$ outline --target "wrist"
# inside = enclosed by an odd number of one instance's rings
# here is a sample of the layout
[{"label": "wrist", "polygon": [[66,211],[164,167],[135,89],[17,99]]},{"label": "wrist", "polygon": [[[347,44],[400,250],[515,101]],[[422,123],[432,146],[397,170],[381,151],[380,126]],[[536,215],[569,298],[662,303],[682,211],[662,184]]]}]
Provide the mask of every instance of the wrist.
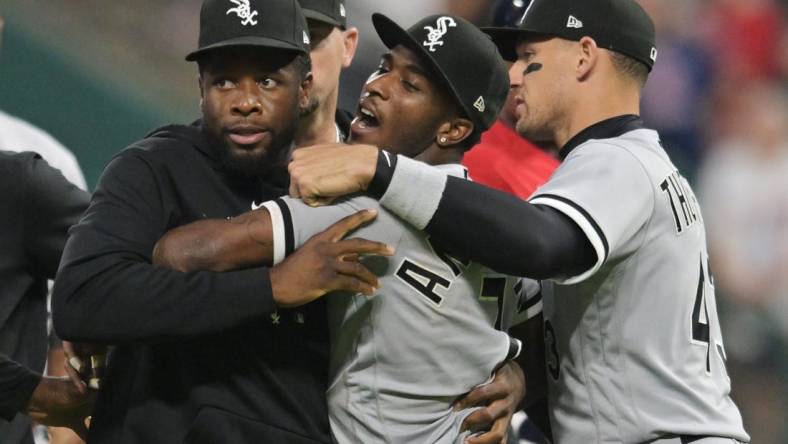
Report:
[{"label": "wrist", "polygon": [[394,172],[396,168],[397,160],[397,155],[392,154],[380,148],[377,155],[376,167],[373,175],[369,183],[367,191],[374,198],[379,199],[385,194],[394,176]]},{"label": "wrist", "polygon": [[45,377],[41,377],[32,393],[24,412],[30,415],[42,414],[48,411],[53,397],[52,393],[53,389],[50,378]]},{"label": "wrist", "polygon": [[390,182],[384,194],[379,200],[382,205],[402,218],[411,225],[420,230],[425,229],[437,210],[443,195],[448,179],[445,171],[436,168],[413,159],[400,156]]},{"label": "wrist", "polygon": [[282,274],[281,269],[281,265],[278,264],[273,266],[269,270],[269,278],[271,289],[271,293],[273,301],[273,306],[271,312],[275,312],[280,307],[285,308],[287,304],[288,298],[286,292],[287,287],[286,283],[287,279]]}]

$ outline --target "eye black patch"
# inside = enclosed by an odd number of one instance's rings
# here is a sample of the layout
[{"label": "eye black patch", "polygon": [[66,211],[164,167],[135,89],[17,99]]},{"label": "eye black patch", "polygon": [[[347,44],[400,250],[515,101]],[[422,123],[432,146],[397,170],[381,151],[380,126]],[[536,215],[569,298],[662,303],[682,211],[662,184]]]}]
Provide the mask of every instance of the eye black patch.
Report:
[{"label": "eye black patch", "polygon": [[541,70],[544,66],[540,63],[530,63],[526,68],[523,73],[524,75]]}]

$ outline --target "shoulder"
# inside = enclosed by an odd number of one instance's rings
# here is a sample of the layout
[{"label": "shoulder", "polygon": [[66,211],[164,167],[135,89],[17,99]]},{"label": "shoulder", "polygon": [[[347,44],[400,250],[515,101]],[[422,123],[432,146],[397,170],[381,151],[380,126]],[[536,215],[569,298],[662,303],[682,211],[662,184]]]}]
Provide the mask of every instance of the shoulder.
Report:
[{"label": "shoulder", "polygon": [[31,165],[35,161],[42,159],[41,155],[32,151],[24,151],[20,152],[0,150],[0,167],[3,171],[7,171],[13,168],[17,168],[21,166]]},{"label": "shoulder", "polygon": [[9,189],[18,187],[27,183],[36,170],[40,167],[51,168],[39,153],[28,151],[18,152],[4,151],[0,151],[0,181],[12,185]]},{"label": "shoulder", "polygon": [[82,188],[86,188],[84,177],[74,154],[56,139],[45,131],[23,120],[7,114],[0,111],[0,149],[19,152],[24,151],[34,151],[40,154],[50,165],[61,170],[68,179]]},{"label": "shoulder", "polygon": [[560,165],[558,169],[577,168],[582,168],[588,165],[597,165],[601,168],[634,175],[641,174],[649,175],[651,169],[657,166],[663,166],[669,162],[660,145],[659,139],[655,132],[650,130],[636,130],[614,138],[604,139],[592,139],[580,145],[571,152]]},{"label": "shoulder", "polygon": [[152,167],[174,167],[191,164],[201,157],[200,152],[206,150],[207,141],[199,128],[193,125],[169,125],[156,129],[145,137],[132,143],[113,157],[111,163],[126,163],[133,162],[146,164]]},{"label": "shoulder", "polygon": [[16,153],[4,151],[0,151],[0,184],[4,184],[4,197],[8,199],[15,195],[24,200],[50,195],[58,196],[76,187],[65,178],[59,170],[51,166],[40,154],[33,152],[24,152]]}]

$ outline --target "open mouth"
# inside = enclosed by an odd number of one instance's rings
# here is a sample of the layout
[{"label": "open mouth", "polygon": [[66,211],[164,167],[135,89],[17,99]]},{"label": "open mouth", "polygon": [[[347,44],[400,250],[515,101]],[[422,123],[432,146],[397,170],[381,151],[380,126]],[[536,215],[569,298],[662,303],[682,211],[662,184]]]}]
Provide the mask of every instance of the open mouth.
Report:
[{"label": "open mouth", "polygon": [[265,129],[256,126],[242,125],[238,125],[229,128],[227,134],[231,141],[240,146],[248,146],[257,144],[263,140],[268,133]]},{"label": "open mouth", "polygon": [[371,129],[380,127],[380,122],[375,112],[367,108],[362,105],[359,108],[356,116],[352,124],[355,127],[359,129]]}]

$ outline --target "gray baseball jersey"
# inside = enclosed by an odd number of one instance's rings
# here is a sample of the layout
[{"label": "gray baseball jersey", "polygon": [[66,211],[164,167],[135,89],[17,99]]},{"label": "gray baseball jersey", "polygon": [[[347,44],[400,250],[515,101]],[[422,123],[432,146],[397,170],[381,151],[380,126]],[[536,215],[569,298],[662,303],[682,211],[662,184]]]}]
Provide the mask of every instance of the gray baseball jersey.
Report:
[{"label": "gray baseball jersey", "polygon": [[[332,347],[328,399],[332,432],[339,443],[453,443],[459,440],[461,423],[471,411],[453,412],[451,405],[459,396],[488,381],[495,368],[518,351],[519,343],[510,341],[506,329],[541,312],[540,285],[534,281],[514,279],[494,273],[476,264],[453,258],[430,243],[425,234],[410,227],[369,197],[357,196],[326,207],[312,208],[295,199],[284,198],[265,204],[273,220],[275,262],[335,222],[362,209],[380,208],[380,214],[374,222],[354,232],[353,236],[384,242],[397,248],[393,258],[366,258],[364,263],[380,277],[381,289],[372,297],[337,292],[327,296]],[[464,170],[460,165],[445,165],[448,172],[462,177]]]},{"label": "gray baseball jersey", "polygon": [[704,224],[695,195],[662,149],[657,132],[639,127],[616,137],[586,140],[572,149],[548,183],[536,191],[530,202],[555,208],[574,220],[583,230],[599,257],[594,267],[578,276],[562,276],[543,289],[547,361],[552,425],[557,442],[570,444],[595,442],[626,443],[646,442],[663,436],[706,435],[749,441],[738,409],[730,397],[730,381],[725,369],[725,355],[716,306],[713,280],[709,267]]}]

